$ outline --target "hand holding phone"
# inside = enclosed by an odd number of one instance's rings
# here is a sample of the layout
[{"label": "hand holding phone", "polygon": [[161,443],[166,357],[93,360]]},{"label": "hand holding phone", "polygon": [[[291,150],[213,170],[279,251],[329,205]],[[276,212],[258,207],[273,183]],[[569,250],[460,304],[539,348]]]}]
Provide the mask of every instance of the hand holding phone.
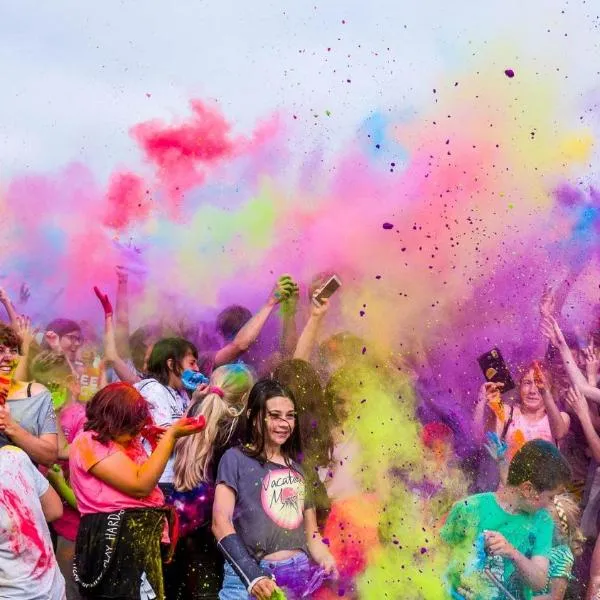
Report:
[{"label": "hand holding phone", "polygon": [[505,362],[499,349],[497,347],[478,357],[478,362],[487,382],[498,384],[502,384],[501,394],[503,394],[514,389],[516,387],[509,370]]},{"label": "hand holding phone", "polygon": [[325,284],[315,291],[312,297],[312,300],[315,305],[320,306],[323,304],[323,300],[329,298],[340,288],[342,284],[340,280],[337,275],[333,275],[333,276],[329,278]]}]

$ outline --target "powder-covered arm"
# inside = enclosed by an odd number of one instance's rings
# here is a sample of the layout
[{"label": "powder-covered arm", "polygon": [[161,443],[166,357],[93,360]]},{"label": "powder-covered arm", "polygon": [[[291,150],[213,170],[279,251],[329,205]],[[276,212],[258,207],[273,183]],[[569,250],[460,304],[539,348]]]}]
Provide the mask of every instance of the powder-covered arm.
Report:
[{"label": "powder-covered arm", "polygon": [[323,303],[319,306],[312,304],[309,318],[303,330],[300,335],[294,354],[294,358],[309,361],[323,319],[329,308],[329,299],[323,299]]}]

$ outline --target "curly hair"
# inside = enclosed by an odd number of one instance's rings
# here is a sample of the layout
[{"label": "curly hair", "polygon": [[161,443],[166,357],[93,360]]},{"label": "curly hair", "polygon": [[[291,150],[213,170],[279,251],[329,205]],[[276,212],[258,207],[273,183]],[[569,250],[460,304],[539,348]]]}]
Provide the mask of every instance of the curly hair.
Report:
[{"label": "curly hair", "polygon": [[0,344],[12,349],[16,349],[20,351],[22,342],[21,338],[13,328],[3,323],[0,323]]},{"label": "curly hair", "polygon": [[141,395],[137,389],[127,383],[117,382],[108,385],[96,393],[92,398],[86,408],[87,421],[84,427],[84,431],[93,431],[95,434],[93,439],[107,445],[110,440],[115,440],[118,436],[127,434],[136,435],[140,432],[144,425],[151,421],[151,417],[147,402]]}]

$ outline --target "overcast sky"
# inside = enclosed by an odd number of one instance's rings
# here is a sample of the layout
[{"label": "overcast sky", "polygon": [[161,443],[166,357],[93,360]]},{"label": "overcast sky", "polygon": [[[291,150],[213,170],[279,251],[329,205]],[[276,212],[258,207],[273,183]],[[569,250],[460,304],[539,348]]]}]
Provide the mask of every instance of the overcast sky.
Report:
[{"label": "overcast sky", "polygon": [[[552,0],[370,0],[352,1],[330,0],[154,0],[89,2],[80,0],[0,0],[0,80],[2,88],[0,119],[0,176],[3,180],[18,172],[55,169],[74,160],[86,162],[103,178],[114,165],[133,163],[140,158],[126,132],[132,124],[153,117],[185,117],[190,96],[216,100],[239,131],[249,131],[257,120],[277,110],[295,114],[306,123],[306,138],[334,146],[343,143],[373,110],[415,111],[429,96],[437,81],[480,66],[490,48],[507,47],[507,66],[518,68],[518,60],[534,61],[542,73],[561,73],[565,94],[577,100],[597,88],[599,58],[599,11],[594,0],[563,2]],[[312,114],[327,111],[332,115],[316,124]]]}]

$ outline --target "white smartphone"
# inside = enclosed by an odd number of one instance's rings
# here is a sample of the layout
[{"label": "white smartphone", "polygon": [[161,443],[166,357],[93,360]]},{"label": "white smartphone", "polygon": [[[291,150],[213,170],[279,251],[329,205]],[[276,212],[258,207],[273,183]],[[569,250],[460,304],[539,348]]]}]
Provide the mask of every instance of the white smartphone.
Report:
[{"label": "white smartphone", "polygon": [[322,287],[315,291],[312,297],[313,303],[320,307],[323,303],[322,300],[330,297],[340,288],[342,284],[340,279],[334,274]]}]

